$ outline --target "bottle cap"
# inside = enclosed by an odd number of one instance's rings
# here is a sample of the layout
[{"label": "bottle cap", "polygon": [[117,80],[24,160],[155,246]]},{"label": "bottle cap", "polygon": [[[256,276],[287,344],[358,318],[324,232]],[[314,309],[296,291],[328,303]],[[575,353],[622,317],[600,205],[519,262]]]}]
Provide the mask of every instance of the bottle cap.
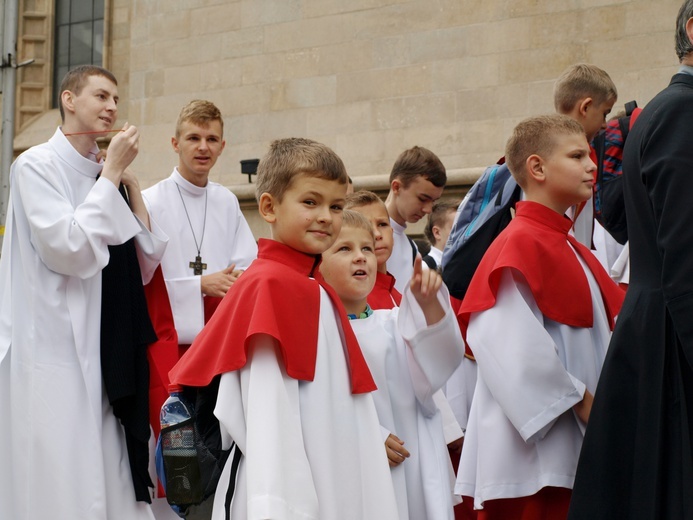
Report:
[{"label": "bottle cap", "polygon": [[168,386],[168,390],[169,394],[177,393],[181,393],[183,390],[182,386],[175,384],[171,384]]}]

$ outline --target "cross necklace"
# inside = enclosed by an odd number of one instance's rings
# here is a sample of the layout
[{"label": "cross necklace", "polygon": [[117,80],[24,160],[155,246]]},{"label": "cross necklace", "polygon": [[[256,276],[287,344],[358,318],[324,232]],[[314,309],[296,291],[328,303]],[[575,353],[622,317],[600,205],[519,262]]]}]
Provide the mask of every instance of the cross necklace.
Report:
[{"label": "cross necklace", "polygon": [[200,253],[202,244],[204,237],[206,225],[207,205],[207,190],[205,190],[205,202],[202,233],[199,245],[198,244],[187,208],[183,198],[180,186],[176,184],[185,212],[197,250],[197,255],[194,261],[189,262],[189,267],[193,269],[193,275],[202,275],[203,270],[207,270],[207,264],[202,262]]}]

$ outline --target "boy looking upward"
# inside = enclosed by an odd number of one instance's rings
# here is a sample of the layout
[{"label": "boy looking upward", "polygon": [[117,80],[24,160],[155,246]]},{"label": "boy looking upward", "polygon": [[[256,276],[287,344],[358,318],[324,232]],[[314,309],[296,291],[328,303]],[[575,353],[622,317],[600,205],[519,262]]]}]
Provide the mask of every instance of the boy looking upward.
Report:
[{"label": "boy looking upward", "polygon": [[[228,449],[232,439],[244,455],[239,465],[236,493],[230,507],[230,519],[301,518],[353,519],[358,518],[397,519],[397,508],[371,391],[376,388],[359,346],[348,323],[343,305],[318,271],[322,253],[333,244],[341,228],[347,177],[343,162],[330,148],[307,139],[294,138],[275,141],[259,164],[256,191],[260,214],[270,226],[272,239],[260,239],[258,258],[232,287],[205,328],[169,375],[172,383],[190,386],[204,386],[220,375],[216,413]],[[216,495],[213,518],[225,518],[224,498],[232,464],[226,464]]]},{"label": "boy looking upward", "polygon": [[480,519],[565,519],[580,449],[596,385],[616,317],[624,296],[589,250],[568,233],[572,223],[564,214],[568,208],[591,197],[595,168],[582,125],[567,116],[555,115],[530,118],[517,125],[506,146],[506,160],[514,177],[525,192],[525,200],[517,203],[516,216],[489,248],[478,267],[457,316],[478,364],[478,374],[455,491],[465,497],[473,497]]},{"label": "boy looking upward", "polygon": [[390,190],[385,202],[394,232],[394,244],[388,268],[395,278],[395,287],[401,293],[411,277],[413,270],[414,259],[418,251],[413,241],[409,239],[405,233],[407,223],[415,223],[426,215],[431,213],[434,202],[441,197],[447,179],[445,168],[439,158],[431,151],[422,147],[416,146],[402,152],[395,162],[390,175]]},{"label": "boy looking upward", "polygon": [[445,383],[463,357],[464,349],[458,326],[449,305],[449,297],[439,274],[431,270],[422,270],[421,258],[416,259],[413,277],[406,288],[402,308],[372,310],[366,301],[375,282],[376,266],[375,241],[370,222],[356,211],[344,210],[342,229],[334,244],[323,254],[321,272],[342,300],[379,389],[373,395],[382,429],[401,519],[437,520],[454,518],[452,484],[454,477],[445,442],[441,417],[433,396]]},{"label": "boy looking upward", "polygon": [[392,253],[393,245],[393,232],[387,208],[378,195],[370,191],[361,190],[353,194],[347,196],[345,208],[359,213],[366,217],[371,224],[375,242],[375,254],[377,262],[377,269],[374,287],[368,297],[368,302],[372,309],[390,309],[400,305],[402,295],[395,287],[395,278],[387,271],[387,262]]}]

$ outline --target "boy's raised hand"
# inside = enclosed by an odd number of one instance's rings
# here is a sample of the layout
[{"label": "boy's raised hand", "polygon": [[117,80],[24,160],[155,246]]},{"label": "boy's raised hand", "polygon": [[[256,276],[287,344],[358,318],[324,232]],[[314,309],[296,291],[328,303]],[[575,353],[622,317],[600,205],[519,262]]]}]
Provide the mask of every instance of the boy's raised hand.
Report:
[{"label": "boy's raised hand", "polygon": [[412,278],[410,282],[410,287],[412,294],[422,309],[428,325],[434,324],[441,320],[445,315],[445,311],[439,301],[437,295],[442,283],[442,278],[436,270],[422,268],[422,258],[418,253],[414,263],[414,270]]}]

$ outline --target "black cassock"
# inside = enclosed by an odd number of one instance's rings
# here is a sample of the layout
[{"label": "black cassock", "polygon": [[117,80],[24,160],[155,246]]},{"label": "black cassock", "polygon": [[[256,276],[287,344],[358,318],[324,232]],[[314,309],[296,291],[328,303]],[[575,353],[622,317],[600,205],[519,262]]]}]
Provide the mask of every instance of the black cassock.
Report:
[{"label": "black cassock", "polygon": [[569,516],[569,520],[616,519],[693,519],[693,263],[693,76],[680,73],[674,76],[669,86],[646,106],[631,132],[624,150],[623,173],[631,264],[630,285],[609,348],[597,390],[581,454]]}]

